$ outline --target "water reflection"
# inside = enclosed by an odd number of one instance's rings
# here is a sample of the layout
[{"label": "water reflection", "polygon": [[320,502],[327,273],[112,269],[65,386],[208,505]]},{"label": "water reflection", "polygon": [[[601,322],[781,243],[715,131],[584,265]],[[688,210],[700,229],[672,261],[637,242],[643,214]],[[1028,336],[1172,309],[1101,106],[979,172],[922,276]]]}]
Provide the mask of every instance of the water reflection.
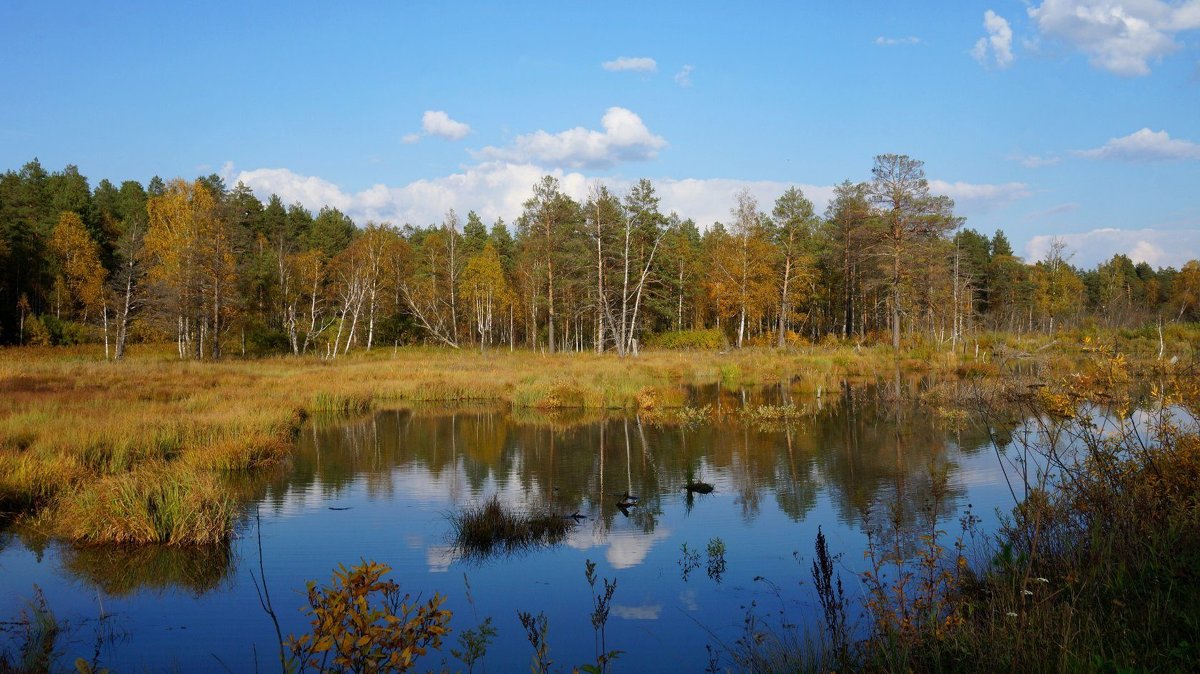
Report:
[{"label": "water reflection", "polygon": [[[470,572],[478,608],[451,595],[452,611],[511,617],[515,609],[544,611],[555,621],[563,653],[591,653],[589,632],[568,627],[587,612],[571,602],[583,585],[583,559],[596,560],[622,583],[612,610],[621,648],[644,669],[703,669],[703,660],[681,661],[661,644],[698,638],[696,618],[721,638],[736,639],[738,608],[756,598],[754,577],[772,578],[788,589],[807,576],[791,552],[810,550],[818,523],[851,566],[861,559],[862,531],[893,520],[910,536],[929,523],[921,515],[933,504],[942,518],[955,517],[972,500],[978,513],[1011,501],[997,474],[986,428],[972,423],[946,424],[914,402],[926,381],[899,378],[881,385],[846,385],[821,392],[794,388],[788,380],[764,389],[739,390],[718,386],[690,390],[684,423],[670,415],[596,411],[544,414],[489,405],[428,406],[382,411],[353,418],[316,418],[302,429],[291,461],[274,472],[228,476],[230,490],[261,513],[266,569],[281,605],[285,633],[306,628],[298,611],[304,580],[327,578],[331,567],[365,558],[386,562],[413,592],[451,592],[458,585],[452,572]],[[272,642],[273,630],[260,614],[249,569],[258,567],[255,519],[248,516],[232,544],[212,549],[58,547],[55,572],[127,600],[132,632],[147,639],[113,662],[119,669],[169,669],[172,650],[194,647],[200,628],[211,642],[248,655]],[[493,498],[518,511],[547,507],[559,516],[581,516],[561,542],[519,554],[466,561],[453,544],[450,514]],[[4,559],[36,569],[46,544],[24,534],[1,550]],[[516,638],[494,644],[497,672],[519,667],[529,661],[522,642]],[[747,413],[765,404],[786,412],[775,416]],[[157,627],[164,619],[188,631],[168,634]],[[254,662],[225,659],[236,670],[253,668]],[[980,494],[989,489],[1003,496],[990,503]],[[37,559],[18,559],[13,549],[30,552]],[[1013,423],[992,430],[1011,435]]]},{"label": "water reflection", "polygon": [[[660,523],[666,500],[682,495],[687,517],[705,517],[705,497],[731,495],[742,523],[754,523],[768,497],[789,520],[801,523],[818,504],[822,490],[843,524],[853,528],[882,515],[878,503],[896,504],[903,527],[915,526],[917,513],[931,503],[931,473],[957,473],[959,460],[990,446],[987,429],[977,424],[948,430],[904,392],[923,383],[899,378],[882,386],[843,384],[839,391],[797,395],[789,383],[753,390],[701,386],[690,391],[689,404],[711,406],[711,423],[682,425],[607,411],[571,411],[549,415],[530,410],[512,412],[497,405],[431,406],[376,412],[351,419],[318,417],[303,430],[291,464],[272,473],[230,476],[228,486],[246,502],[259,502],[264,513],[280,517],[299,516],[316,508],[334,509],[359,484],[369,501],[414,500],[461,506],[494,495],[514,509],[545,503],[562,516],[581,515],[564,543],[577,550],[605,547],[605,557],[615,569],[629,569],[643,562],[652,547],[671,535]],[[114,595],[173,586],[198,595],[220,586],[235,562],[229,545],[212,548],[105,547],[71,548],[63,554],[64,569]],[[784,422],[758,422],[738,417],[738,410],[776,404],[798,405],[802,412]],[[430,570],[447,570],[459,556],[452,546],[436,542],[425,550]],[[951,479],[939,515],[949,516],[960,506],[967,481]],[[1002,437],[1011,434],[1011,426],[996,430]]]},{"label": "water reflection", "polygon": [[[508,507],[519,509],[545,504],[561,516],[581,514],[583,520],[566,542],[579,550],[604,545],[615,568],[630,568],[645,559],[646,551],[667,534],[659,533],[666,504],[682,497],[687,517],[705,517],[704,494],[688,487],[702,481],[718,496],[732,496],[740,520],[748,526],[761,516],[766,498],[792,521],[801,522],[817,507],[823,490],[843,525],[855,527],[880,512],[873,504],[896,501],[903,526],[914,526],[916,513],[931,502],[931,474],[958,474],[960,462],[988,446],[987,429],[976,425],[948,429],[906,395],[896,396],[894,386],[920,386],[920,381],[899,381],[882,386],[845,386],[835,395],[799,397],[785,385],[761,390],[696,389],[690,402],[712,405],[713,422],[693,427],[641,416],[592,411],[548,416],[526,410],[517,416],[496,406],[426,407],[378,412],[355,419],[314,423],[303,432],[291,471],[266,488],[264,505],[280,515],[302,512],[317,504],[336,503],[358,483],[369,500],[413,500],[456,508],[495,496]],[[738,409],[787,401],[811,405],[813,409],[778,423],[758,423],[738,415]],[[960,506],[967,482],[952,478],[939,505],[947,516]],[[430,566],[449,565],[447,550],[429,550]],[[611,533],[620,521],[621,536]]]},{"label": "water reflection", "polygon": [[63,551],[62,563],[66,572],[97,587],[111,597],[122,597],[146,590],[159,593],[174,590],[183,590],[197,597],[218,588],[229,579],[234,565],[234,556],[230,544],[211,546],[176,547],[166,546],[110,546],[70,547]]}]

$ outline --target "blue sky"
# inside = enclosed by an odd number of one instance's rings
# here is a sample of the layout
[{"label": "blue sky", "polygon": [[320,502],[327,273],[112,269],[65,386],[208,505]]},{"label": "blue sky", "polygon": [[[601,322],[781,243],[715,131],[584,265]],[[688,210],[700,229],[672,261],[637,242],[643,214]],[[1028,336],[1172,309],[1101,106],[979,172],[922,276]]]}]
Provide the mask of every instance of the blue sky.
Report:
[{"label": "blue sky", "polygon": [[437,3],[431,2],[69,3],[14,1],[0,3],[0,167],[16,168],[36,155],[51,170],[74,162],[93,181],[218,174],[308,206],[335,205],[359,220],[434,223],[450,207],[512,220],[538,175],[554,172],[576,197],[598,178],[620,189],[639,177],[653,178],[666,205],[704,225],[727,217],[735,191],[748,186],[767,207],[787,185],[799,184],[822,209],[833,184],[868,179],[874,155],[893,151],[922,159],[935,189],[954,197],[970,228],[1007,231],[1020,253],[1037,258],[1052,236],[1062,236],[1087,266],[1118,251],[1165,266],[1200,256],[1200,0],[1071,0],[964,2],[744,3]]}]

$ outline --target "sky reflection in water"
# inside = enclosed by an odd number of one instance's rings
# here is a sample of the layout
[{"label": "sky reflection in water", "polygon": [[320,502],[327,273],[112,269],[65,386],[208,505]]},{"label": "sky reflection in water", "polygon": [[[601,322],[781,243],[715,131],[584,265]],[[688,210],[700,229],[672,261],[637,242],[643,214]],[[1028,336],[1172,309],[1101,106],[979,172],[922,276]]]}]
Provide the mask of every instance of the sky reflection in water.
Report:
[{"label": "sky reflection in water", "polygon": [[[334,566],[371,558],[391,565],[404,590],[416,594],[445,593],[458,631],[492,615],[500,633],[486,660],[492,672],[526,668],[530,652],[515,613],[544,611],[550,619],[551,657],[566,669],[594,658],[584,561],[595,560],[599,576],[619,579],[608,630],[608,646],[625,651],[616,664],[625,671],[699,671],[707,663],[703,643],[734,642],[751,601],[772,619],[808,626],[817,618],[808,567],[818,524],[825,532],[851,594],[857,594],[866,519],[881,521],[884,502],[900,503],[906,527],[930,498],[929,466],[948,470],[949,496],[942,505],[943,529],[956,533],[958,517],[969,502],[987,530],[995,525],[994,509],[1012,504],[985,431],[973,424],[954,430],[909,404],[880,405],[880,389],[867,386],[793,398],[786,387],[752,392],[695,391],[696,402],[711,402],[716,421],[687,428],[611,413],[549,417],[482,407],[436,407],[383,411],[352,420],[316,419],[303,430],[292,465],[250,478],[230,477],[232,489],[259,508],[265,572],[285,633],[305,630],[302,590],[307,579],[326,582]],[[232,545],[200,550],[75,548],[19,536],[0,549],[0,616],[16,616],[37,583],[57,615],[75,624],[62,644],[67,663],[92,653],[94,619],[102,606],[124,637],[106,645],[101,663],[120,669],[211,671],[223,664],[237,672],[272,666],[273,630],[258,604],[250,574],[259,568],[253,505]],[[585,516],[561,544],[482,559],[460,557],[453,546],[449,516],[456,508],[492,497],[522,509],[548,503],[559,514]],[[765,427],[744,423],[735,413],[741,405],[786,400],[812,412],[794,423]],[[724,541],[726,570],[716,578],[705,573],[705,547],[714,537]],[[699,553],[699,569],[683,574],[681,545]],[[699,479],[716,486],[712,494],[688,495],[683,486]],[[639,496],[639,504],[625,512],[616,506],[625,493]],[[475,606],[466,604],[463,574],[470,580]],[[440,656],[434,653],[421,666],[435,667]]]}]

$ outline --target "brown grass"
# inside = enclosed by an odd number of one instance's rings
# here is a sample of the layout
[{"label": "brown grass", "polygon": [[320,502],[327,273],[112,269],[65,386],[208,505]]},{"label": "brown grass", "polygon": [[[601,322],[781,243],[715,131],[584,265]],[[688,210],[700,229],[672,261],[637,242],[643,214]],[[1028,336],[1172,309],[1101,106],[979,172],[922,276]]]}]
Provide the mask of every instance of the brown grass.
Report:
[{"label": "brown grass", "polygon": [[[54,533],[81,540],[206,540],[213,536],[207,525],[193,535],[154,533],[143,523],[136,537],[66,525],[62,519],[85,501],[100,508],[98,493],[150,475],[169,474],[196,488],[193,497],[220,492],[204,488],[206,472],[255,470],[286,458],[300,424],[308,415],[360,413],[383,401],[488,401],[519,410],[540,410],[558,415],[575,410],[634,409],[660,414],[687,404],[680,385],[721,383],[723,388],[785,382],[799,390],[828,389],[844,378],[890,376],[896,372],[897,356],[889,349],[840,343],[778,350],[752,348],[724,353],[653,350],[623,360],[612,355],[492,351],[486,354],[433,348],[386,349],[332,360],[287,357],[213,362],[178,361],[171,346],[135,346],[124,363],[105,362],[99,346],[0,348],[0,520],[47,510],[39,520]],[[900,361],[930,372],[976,377],[993,374],[997,366],[922,347],[900,355]],[[229,512],[224,504],[206,502],[216,514]],[[1020,342],[1021,349],[1034,350],[1033,342]]]}]

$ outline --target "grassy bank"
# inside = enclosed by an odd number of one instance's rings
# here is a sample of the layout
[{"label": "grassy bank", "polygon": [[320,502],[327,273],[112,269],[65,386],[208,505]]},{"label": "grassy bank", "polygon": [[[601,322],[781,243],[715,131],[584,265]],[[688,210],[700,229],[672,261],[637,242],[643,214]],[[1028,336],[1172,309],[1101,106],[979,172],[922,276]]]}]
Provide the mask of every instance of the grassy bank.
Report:
[{"label": "grassy bank", "polygon": [[[751,349],[727,352],[650,350],[635,358],[620,359],[612,355],[493,351],[486,354],[430,348],[380,349],[330,361],[309,358],[231,359],[215,363],[178,360],[171,346],[138,346],[124,363],[103,362],[99,345],[64,348],[12,348],[0,350],[0,520],[19,518],[47,534],[84,542],[194,544],[227,538],[238,506],[220,486],[221,472],[253,470],[286,459],[299,426],[309,415],[363,412],[375,405],[405,402],[488,401],[520,410],[623,409],[659,410],[677,408],[685,401],[681,385],[719,384],[728,388],[785,382],[795,390],[827,389],[847,377],[891,377],[899,370],[973,377],[994,375],[1012,362],[1044,361],[1065,368],[1087,343],[1001,337],[988,338],[985,348],[958,355],[923,346],[898,354],[885,347],[836,342],[785,350]],[[1195,337],[1173,339],[1175,348],[1195,349]]]}]

